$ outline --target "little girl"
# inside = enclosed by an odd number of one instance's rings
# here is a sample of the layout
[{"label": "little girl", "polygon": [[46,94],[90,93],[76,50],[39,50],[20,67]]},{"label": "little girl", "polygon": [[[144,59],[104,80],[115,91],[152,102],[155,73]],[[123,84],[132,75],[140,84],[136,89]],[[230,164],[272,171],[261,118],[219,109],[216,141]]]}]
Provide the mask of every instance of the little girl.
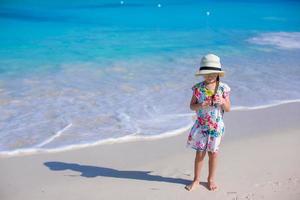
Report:
[{"label": "little girl", "polygon": [[186,146],[196,150],[196,154],[194,166],[194,178],[191,184],[190,184],[185,187],[189,192],[198,185],[200,181],[200,173],[205,155],[207,150],[209,158],[209,174],[207,180],[209,190],[216,190],[218,185],[214,182],[219,146],[225,130],[223,119],[223,114],[230,111],[230,101],[229,96],[230,88],[227,84],[220,82],[219,77],[224,77],[224,71],[221,70],[220,58],[213,54],[209,54],[202,57],[200,68],[196,75],[196,76],[203,75],[205,80],[196,84],[192,87],[193,93],[190,104],[190,109],[195,111],[197,114],[197,119],[194,124],[189,133]]}]

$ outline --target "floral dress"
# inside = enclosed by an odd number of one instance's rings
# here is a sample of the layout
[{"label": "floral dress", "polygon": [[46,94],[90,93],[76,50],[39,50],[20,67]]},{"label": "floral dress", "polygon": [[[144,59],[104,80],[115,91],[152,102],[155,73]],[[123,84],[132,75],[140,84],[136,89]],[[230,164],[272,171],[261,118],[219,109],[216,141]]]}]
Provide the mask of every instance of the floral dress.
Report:
[{"label": "floral dress", "polygon": [[[225,128],[223,118],[224,111],[219,104],[215,104],[204,109],[200,109],[196,112],[197,114],[197,119],[194,124],[189,133],[186,146],[194,149],[200,151],[209,151],[214,152],[218,151],[221,139],[225,132]],[[205,101],[211,102],[212,94],[213,96],[214,91],[208,90],[205,86],[204,81],[196,84],[192,87],[193,94],[197,99],[197,103],[201,103]],[[230,88],[226,83],[219,82],[219,86],[215,96],[222,96],[224,99],[229,97]]]}]

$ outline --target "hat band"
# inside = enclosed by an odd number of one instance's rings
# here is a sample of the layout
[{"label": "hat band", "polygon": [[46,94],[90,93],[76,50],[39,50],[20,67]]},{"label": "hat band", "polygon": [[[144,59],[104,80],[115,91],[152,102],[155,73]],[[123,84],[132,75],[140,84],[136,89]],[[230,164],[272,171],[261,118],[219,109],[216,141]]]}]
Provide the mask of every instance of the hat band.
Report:
[{"label": "hat band", "polygon": [[200,70],[214,70],[221,71],[221,68],[213,67],[209,67],[203,66],[205,67],[200,67]]}]

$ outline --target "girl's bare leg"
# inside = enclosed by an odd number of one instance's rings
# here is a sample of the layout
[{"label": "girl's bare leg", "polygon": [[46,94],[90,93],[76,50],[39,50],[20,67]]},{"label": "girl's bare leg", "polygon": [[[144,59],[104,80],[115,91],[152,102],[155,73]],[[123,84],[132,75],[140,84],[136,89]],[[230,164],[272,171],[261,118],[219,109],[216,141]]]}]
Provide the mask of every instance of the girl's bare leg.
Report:
[{"label": "girl's bare leg", "polygon": [[195,186],[199,185],[200,179],[201,168],[202,168],[205,155],[206,155],[206,151],[196,151],[195,161],[194,166],[194,178],[191,184],[187,185],[186,184],[185,190],[186,188],[189,192],[190,191],[195,188]]},{"label": "girl's bare leg", "polygon": [[213,191],[217,189],[217,186],[215,182],[214,183],[215,177],[217,164],[217,160],[218,154],[217,152],[208,152],[209,160],[209,174],[207,179],[208,183],[208,186],[209,190],[213,190]]}]

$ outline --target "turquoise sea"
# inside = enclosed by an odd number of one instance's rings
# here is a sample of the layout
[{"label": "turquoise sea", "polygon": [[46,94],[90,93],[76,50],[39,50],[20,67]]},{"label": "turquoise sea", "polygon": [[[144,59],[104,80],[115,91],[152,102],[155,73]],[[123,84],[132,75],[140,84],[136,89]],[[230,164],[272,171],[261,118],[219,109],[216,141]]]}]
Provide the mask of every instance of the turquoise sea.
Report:
[{"label": "turquoise sea", "polygon": [[192,93],[191,86],[202,79],[194,76],[202,56],[208,53],[214,53],[220,56],[226,75],[222,80],[231,87],[231,101],[234,109],[257,109],[287,102],[300,100],[300,2],[288,0],[262,0],[258,1],[226,0],[184,0],[148,0],[144,1],[130,0],[119,1],[107,0],[60,0],[0,0],[0,154],[15,154],[26,152],[59,150],[105,142],[115,142],[142,137],[161,137],[189,129],[193,121],[193,112],[189,110],[189,103]]}]

